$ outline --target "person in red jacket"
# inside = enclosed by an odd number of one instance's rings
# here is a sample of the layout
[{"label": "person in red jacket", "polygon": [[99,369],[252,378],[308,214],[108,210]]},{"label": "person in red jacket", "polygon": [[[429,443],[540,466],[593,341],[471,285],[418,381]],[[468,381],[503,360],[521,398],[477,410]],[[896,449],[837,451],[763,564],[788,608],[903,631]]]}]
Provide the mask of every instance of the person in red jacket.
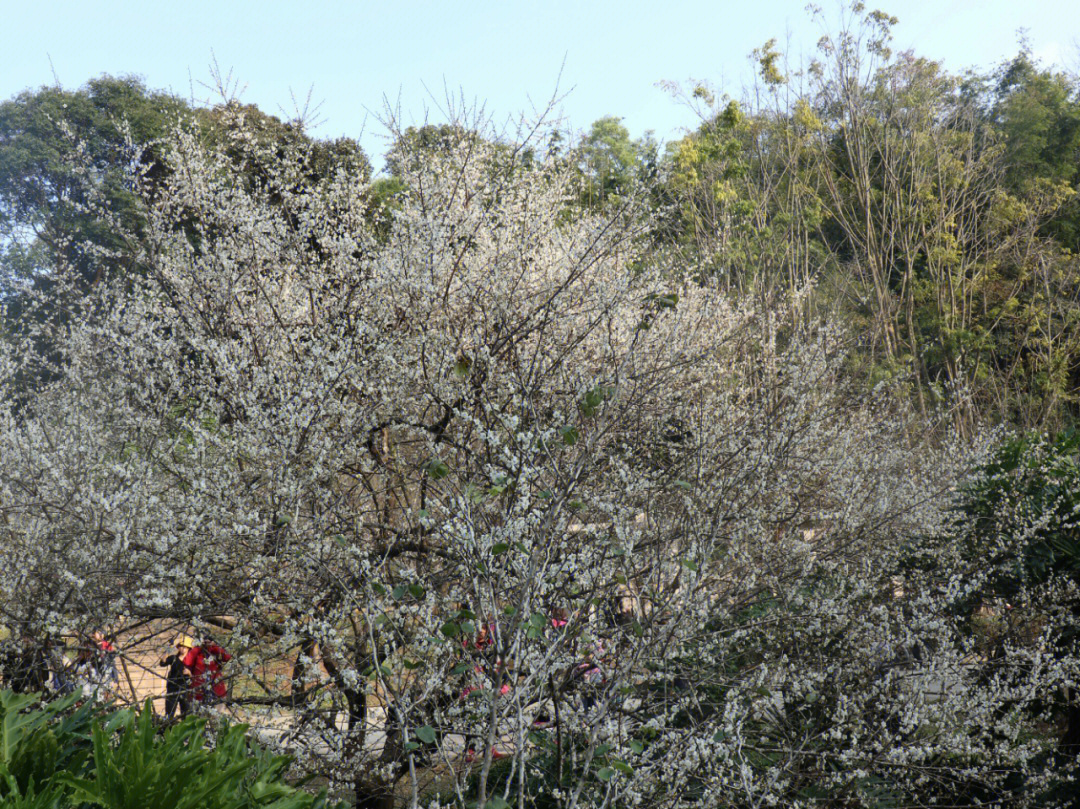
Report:
[{"label": "person in red jacket", "polygon": [[209,640],[205,640],[189,650],[181,662],[189,670],[191,681],[191,688],[195,699],[206,706],[214,704],[226,696],[226,687],[222,679],[222,664],[231,660],[231,656],[226,650]]}]

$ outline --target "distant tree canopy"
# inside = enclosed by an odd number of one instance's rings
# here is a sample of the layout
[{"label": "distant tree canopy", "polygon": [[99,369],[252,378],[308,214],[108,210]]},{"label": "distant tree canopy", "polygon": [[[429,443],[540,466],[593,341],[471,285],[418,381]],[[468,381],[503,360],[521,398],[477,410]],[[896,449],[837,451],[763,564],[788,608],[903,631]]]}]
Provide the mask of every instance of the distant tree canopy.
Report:
[{"label": "distant tree canopy", "polygon": [[[679,256],[681,271],[718,280],[732,294],[751,294],[764,303],[799,294],[807,317],[837,309],[861,340],[851,368],[870,385],[887,378],[904,380],[922,411],[948,402],[967,429],[984,417],[1030,427],[1068,425],[1080,415],[1080,196],[1080,85],[1075,77],[1041,65],[1025,48],[991,72],[954,75],[930,59],[889,50],[894,17],[860,10],[853,27],[823,40],[816,60],[792,67],[773,40],[756,50],[757,81],[739,101],[697,85],[686,98],[702,115],[701,125],[661,151],[649,132],[635,140],[618,115],[602,116],[576,138],[557,132],[547,144],[532,143],[521,156],[520,171],[537,164],[542,150],[565,161],[578,180],[572,207],[591,212],[638,197],[647,201],[650,262]],[[132,189],[137,182],[151,189],[166,179],[161,137],[181,120],[207,145],[222,143],[231,127],[245,126],[254,142],[225,150],[247,184],[268,182],[260,156],[300,146],[307,160],[293,182],[319,185],[340,175],[371,180],[371,164],[354,140],[314,141],[298,126],[236,102],[209,109],[145,87],[138,79],[105,76],[75,91],[42,87],[0,104],[0,294],[6,303],[9,334],[30,307],[55,314],[66,308],[50,298],[58,273],[74,273],[90,286],[104,273],[131,270],[142,225]],[[385,171],[368,185],[367,221],[375,234],[385,235],[415,165],[463,146],[511,155],[518,147],[458,123],[415,126],[399,131],[386,154]],[[87,198],[82,175],[93,176],[93,199]]]},{"label": "distant tree canopy", "polygon": [[[993,83],[988,111],[991,122],[1003,138],[1005,146],[1005,184],[1016,194],[1043,180],[1055,181],[1076,188],[1080,177],[1080,91],[1075,78],[1041,67],[1025,49],[1004,65],[990,78]],[[1047,224],[1047,231],[1066,248],[1080,253],[1080,209],[1073,198]]]},{"label": "distant tree canopy", "polygon": [[[133,252],[119,234],[141,233],[141,214],[133,189],[136,170],[143,184],[158,185],[168,170],[162,154],[162,139],[179,124],[195,127],[207,143],[220,141],[225,130],[241,121],[261,147],[281,149],[302,144],[309,149],[306,176],[297,180],[317,182],[343,171],[363,182],[371,175],[370,162],[353,140],[313,141],[296,125],[282,122],[252,106],[231,105],[243,115],[223,115],[225,108],[199,108],[173,95],[148,89],[138,78],[102,76],[75,90],[50,87],[26,91],[0,105],[0,271],[5,299],[14,293],[11,283],[47,284],[57,271],[76,271],[88,285],[100,279],[101,273],[130,267]],[[113,254],[109,262],[90,261],[83,255],[87,242]],[[239,165],[248,182],[258,182],[258,169],[250,161]],[[93,176],[93,200],[87,196],[83,173]],[[239,162],[245,159],[236,149],[230,155]]]},{"label": "distant tree canopy", "polygon": [[[0,339],[23,340],[24,349],[45,356],[55,349],[26,327],[33,321],[66,318],[76,298],[111,275],[146,271],[138,259],[145,230],[145,199],[152,199],[170,172],[165,154],[167,137],[179,127],[191,128],[207,146],[224,143],[233,129],[244,128],[244,149],[233,145],[222,153],[235,167],[237,178],[253,188],[269,181],[262,162],[252,156],[302,152],[306,157],[293,182],[313,188],[342,176],[363,184],[371,175],[371,163],[355,141],[345,138],[329,141],[311,140],[298,125],[281,121],[252,106],[233,102],[216,107],[197,107],[169,93],[149,90],[138,78],[103,76],[74,91],[51,86],[24,92],[0,105],[0,302],[3,306]],[[179,223],[194,236],[191,216]]]},{"label": "distant tree canopy", "polygon": [[[124,173],[137,159],[155,166],[155,146],[180,116],[191,112],[185,103],[167,94],[150,92],[137,79],[105,77],[93,80],[76,92],[53,87],[26,92],[0,105],[0,232],[4,239],[3,270],[8,279],[32,280],[61,263],[89,273],[91,263],[95,274],[103,270],[99,262],[85,262],[72,252],[71,245],[88,239],[107,249],[121,249],[115,229],[82,207],[88,202],[79,170],[84,168],[95,173],[95,184],[109,204],[112,214],[137,231],[139,214]],[[81,161],[72,161],[76,152],[81,153]]]},{"label": "distant tree canopy", "polygon": [[895,19],[875,12],[863,16],[861,26],[821,40],[818,57],[801,70],[788,66],[772,41],[754,53],[760,79],[741,102],[700,86],[685,97],[702,112],[701,126],[670,146],[660,169],[663,197],[677,213],[663,219],[665,240],[737,294],[752,292],[764,300],[799,293],[810,313],[838,309],[863,338],[858,361],[869,382],[906,378],[921,409],[951,399],[960,422],[970,425],[982,417],[1036,427],[1072,423],[1080,412],[1080,267],[1077,253],[1080,246],[1080,85],[1075,78],[1042,66],[1025,51],[988,74],[962,77],[947,73],[940,64],[911,53],[892,54],[888,46]]},{"label": "distant tree canopy", "polygon": [[614,198],[624,197],[632,191],[634,187],[655,179],[658,166],[658,146],[649,133],[641,140],[632,140],[620,117],[606,116],[595,121],[581,143],[579,151],[579,167],[583,177],[582,200],[584,204],[593,206],[601,205]]}]

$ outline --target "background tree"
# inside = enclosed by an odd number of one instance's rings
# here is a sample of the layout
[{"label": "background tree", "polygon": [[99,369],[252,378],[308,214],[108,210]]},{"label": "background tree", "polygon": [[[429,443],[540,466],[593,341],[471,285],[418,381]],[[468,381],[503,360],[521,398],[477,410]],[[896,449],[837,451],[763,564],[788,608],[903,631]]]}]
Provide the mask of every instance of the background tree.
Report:
[{"label": "background tree", "polygon": [[657,146],[648,132],[642,140],[632,141],[627,130],[617,116],[606,116],[595,121],[579,146],[576,154],[583,177],[582,200],[585,205],[593,207],[626,198],[639,186],[655,177],[657,161]]},{"label": "background tree", "polygon": [[[800,289],[805,313],[833,308],[868,335],[858,359],[869,381],[905,377],[921,410],[947,400],[965,430],[987,415],[1029,425],[1055,424],[1072,418],[1076,393],[1075,260],[1067,243],[1075,196],[1070,117],[1075,110],[1075,92],[1064,77],[1040,73],[1021,60],[1002,69],[994,80],[950,76],[937,64],[909,53],[894,55],[888,47],[895,18],[856,6],[850,24],[820,41],[820,58],[803,68],[788,66],[772,41],[752,54],[760,78],[740,105],[699,86],[688,100],[701,108],[704,125],[673,148],[663,169],[667,192],[679,207],[681,223],[662,236],[703,259],[734,288],[770,298]],[[1018,123],[1025,114],[1032,118],[1030,128]]]}]

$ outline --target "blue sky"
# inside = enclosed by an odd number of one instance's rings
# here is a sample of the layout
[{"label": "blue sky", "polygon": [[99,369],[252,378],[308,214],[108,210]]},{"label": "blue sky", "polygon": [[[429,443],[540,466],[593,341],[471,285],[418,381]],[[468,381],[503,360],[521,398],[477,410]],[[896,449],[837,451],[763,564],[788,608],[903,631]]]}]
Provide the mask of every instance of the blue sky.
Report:
[{"label": "blue sky", "polygon": [[[432,2],[405,0],[374,2],[190,0],[180,3],[117,0],[66,2],[0,0],[0,99],[53,81],[53,72],[65,87],[74,88],[100,73],[141,75],[148,85],[189,96],[192,82],[208,81],[211,54],[246,87],[242,99],[275,114],[292,111],[290,89],[301,101],[313,85],[313,99],[322,102],[317,136],[358,135],[377,164],[386,144],[378,118],[386,99],[400,107],[405,123],[421,121],[428,107],[437,119],[446,88],[484,106],[498,120],[548,100],[556,88],[569,93],[559,107],[572,128],[583,129],[603,114],[621,115],[635,137],[648,128],[667,141],[695,122],[692,114],[656,85],[660,80],[707,80],[734,93],[749,76],[747,53],[773,36],[795,54],[811,52],[822,31],[805,13],[803,0],[602,2],[583,0]],[[867,3],[899,17],[895,44],[944,61],[952,70],[971,65],[990,66],[1016,52],[1017,30],[1024,27],[1035,55],[1075,68],[1080,67],[1080,18],[1075,0],[884,0]],[[838,19],[838,3],[819,0],[830,20]],[[207,95],[196,83],[195,96]]]}]

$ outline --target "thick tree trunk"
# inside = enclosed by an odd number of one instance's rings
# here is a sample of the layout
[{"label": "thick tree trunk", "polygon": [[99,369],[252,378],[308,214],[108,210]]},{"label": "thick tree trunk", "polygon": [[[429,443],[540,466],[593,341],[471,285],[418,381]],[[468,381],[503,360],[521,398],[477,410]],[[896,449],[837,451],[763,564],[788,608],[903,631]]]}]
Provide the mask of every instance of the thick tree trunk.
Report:
[{"label": "thick tree trunk", "polygon": [[358,776],[354,783],[355,809],[395,809],[395,794],[389,785],[366,781],[363,776]]}]

